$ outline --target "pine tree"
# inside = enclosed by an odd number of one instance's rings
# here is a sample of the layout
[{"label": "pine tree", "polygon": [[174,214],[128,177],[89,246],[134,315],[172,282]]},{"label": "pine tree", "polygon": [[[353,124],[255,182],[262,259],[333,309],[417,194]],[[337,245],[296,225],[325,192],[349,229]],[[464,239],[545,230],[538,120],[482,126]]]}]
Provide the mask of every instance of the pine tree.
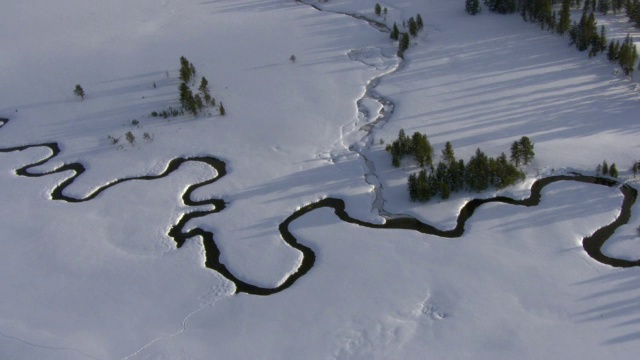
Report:
[{"label": "pine tree", "polygon": [[181,105],[183,109],[187,109],[189,105],[188,105],[193,97],[193,95],[189,87],[185,82],[181,82],[180,86],[179,87],[179,97]]},{"label": "pine tree", "polygon": [[204,109],[204,103],[202,98],[199,93],[194,96],[195,109],[196,107],[197,111],[198,113]]},{"label": "pine tree", "polygon": [[219,111],[221,116],[225,116],[226,115],[226,111],[224,107],[222,102],[220,102]]},{"label": "pine tree", "polygon": [[423,20],[420,14],[417,14],[416,18],[416,22],[418,31],[419,31],[423,30],[424,26]]},{"label": "pine tree", "polygon": [[77,84],[76,86],[75,84],[74,95],[81,97],[81,100],[84,100],[85,93],[81,85],[79,84]]},{"label": "pine tree", "polygon": [[450,142],[446,142],[445,147],[442,151],[442,155],[441,156],[443,161],[449,166],[451,166],[456,163],[456,160],[453,148]]},{"label": "pine tree", "polygon": [[568,32],[571,26],[571,8],[570,4],[571,0],[563,0],[560,13],[560,18],[557,27],[557,31],[560,35],[564,35],[567,31]]},{"label": "pine tree", "polygon": [[472,15],[475,15],[479,13],[481,9],[480,8],[479,0],[466,0],[465,4],[465,8],[466,12]]},{"label": "pine tree", "polygon": [[638,54],[637,49],[629,33],[620,47],[618,54],[618,62],[622,68],[626,76],[631,75],[635,69],[635,64],[638,58]]},{"label": "pine tree", "polygon": [[618,176],[618,171],[615,163],[612,163],[609,169],[609,175],[612,177],[617,178]]},{"label": "pine tree", "polygon": [[413,173],[409,175],[408,180],[408,189],[410,200],[414,202],[418,199],[418,194],[417,177],[415,173]]},{"label": "pine tree", "polygon": [[598,11],[600,11],[603,15],[607,15],[607,12],[608,14],[610,3],[609,5],[609,0],[598,0],[598,5],[597,3]]},{"label": "pine tree", "polygon": [[606,160],[604,160],[601,167],[602,171],[602,175],[606,176],[609,175],[609,168],[608,164]]},{"label": "pine tree", "polygon": [[180,57],[180,62],[181,66],[179,72],[179,77],[181,81],[185,83],[189,83],[191,79],[192,74],[189,61],[183,56]]},{"label": "pine tree", "polygon": [[534,145],[531,141],[527,136],[523,136],[520,140],[520,146],[522,157],[523,164],[526,165],[534,158],[535,154],[533,150],[534,149]]},{"label": "pine tree", "polygon": [[519,166],[522,158],[522,150],[520,146],[520,142],[514,141],[511,146],[510,151],[511,151],[510,158],[511,162],[516,166]]},{"label": "pine tree", "polygon": [[490,170],[488,157],[478,148],[474,156],[472,156],[467,164],[465,171],[465,181],[470,189],[479,192],[487,189],[490,183]]},{"label": "pine tree", "polygon": [[409,34],[407,33],[403,33],[399,45],[399,51],[400,57],[409,47],[410,41]]},{"label": "pine tree", "polygon": [[195,80],[196,74],[196,70],[194,65],[192,64],[194,63],[189,63],[189,66],[190,78]]},{"label": "pine tree", "polygon": [[615,40],[614,42],[613,40],[609,42],[609,44],[607,52],[607,59],[611,62],[615,62],[617,59],[617,50],[615,46]]},{"label": "pine tree", "polygon": [[417,185],[417,200],[421,202],[426,202],[431,198],[432,190],[429,179],[428,180],[426,173],[424,169],[419,172],[416,183]]},{"label": "pine tree", "polygon": [[411,36],[416,37],[418,32],[418,26],[416,21],[412,16],[409,20],[409,34],[410,32]]},{"label": "pine tree", "polygon": [[381,7],[379,3],[376,3],[375,6],[375,14],[379,16],[381,15]]},{"label": "pine tree", "polygon": [[420,167],[424,167],[433,163],[433,149],[426,135],[415,132],[412,137],[411,142],[411,149],[414,156]]},{"label": "pine tree", "polygon": [[400,39],[399,38],[399,30],[397,25],[394,21],[394,23],[392,31],[390,35],[391,39],[396,40]]},{"label": "pine tree", "polygon": [[208,85],[209,84],[206,78],[203,76],[201,79],[201,81],[198,89],[201,93],[204,104],[208,105],[211,101],[211,97]]},{"label": "pine tree", "polygon": [[600,48],[598,49],[600,53],[604,53],[607,48],[606,30],[603,24],[601,27],[598,46]]}]

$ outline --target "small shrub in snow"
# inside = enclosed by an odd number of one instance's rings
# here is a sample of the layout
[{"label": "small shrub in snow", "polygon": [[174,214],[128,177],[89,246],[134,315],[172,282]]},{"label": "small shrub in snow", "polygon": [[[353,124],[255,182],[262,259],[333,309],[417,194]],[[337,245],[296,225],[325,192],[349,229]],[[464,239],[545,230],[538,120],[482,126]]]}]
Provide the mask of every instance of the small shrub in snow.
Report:
[{"label": "small shrub in snow", "polygon": [[79,84],[78,83],[75,87],[74,91],[74,95],[81,97],[82,101],[84,99],[85,93],[81,85]]},{"label": "small shrub in snow", "polygon": [[134,134],[130,131],[128,131],[125,135],[126,140],[133,146],[134,142],[135,142],[135,138]]}]

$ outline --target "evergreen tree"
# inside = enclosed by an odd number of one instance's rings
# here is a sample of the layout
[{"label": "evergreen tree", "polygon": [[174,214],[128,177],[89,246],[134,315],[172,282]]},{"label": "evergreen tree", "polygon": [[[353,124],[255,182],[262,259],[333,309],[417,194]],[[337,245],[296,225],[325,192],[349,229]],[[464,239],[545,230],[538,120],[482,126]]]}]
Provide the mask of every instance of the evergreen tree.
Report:
[{"label": "evergreen tree", "polygon": [[422,31],[424,27],[423,19],[422,18],[420,14],[418,13],[416,17],[417,30],[420,31]]},{"label": "evergreen tree", "polygon": [[219,112],[221,116],[225,116],[226,115],[226,111],[224,107],[222,102],[220,102],[219,111]]},{"label": "evergreen tree", "polygon": [[418,194],[417,177],[415,173],[413,173],[409,175],[408,180],[408,190],[411,201],[415,202],[418,198]]},{"label": "evergreen tree", "polygon": [[397,24],[394,22],[393,28],[390,35],[391,39],[396,40],[400,39],[399,38],[399,30]]},{"label": "evergreen tree", "polygon": [[612,177],[617,178],[618,176],[618,171],[615,163],[612,163],[609,169],[609,175]]},{"label": "evergreen tree", "polygon": [[441,156],[443,161],[449,166],[456,163],[456,160],[453,148],[450,142],[446,142],[445,147],[442,151]]},{"label": "evergreen tree", "polygon": [[535,154],[533,150],[534,149],[534,145],[531,141],[527,136],[523,136],[520,140],[520,145],[522,160],[524,164],[525,165],[526,165],[534,158]]},{"label": "evergreen tree", "polygon": [[495,12],[502,14],[513,13],[517,9],[517,5],[515,0],[484,0],[485,4],[490,11]]},{"label": "evergreen tree", "polygon": [[510,151],[511,151],[510,158],[511,161],[516,167],[519,166],[522,158],[522,150],[518,141],[514,141],[511,146]]},{"label": "evergreen tree", "polygon": [[189,65],[190,79],[194,79],[195,82],[196,73],[196,70],[194,65],[192,64],[194,63],[189,63]]},{"label": "evergreen tree", "polygon": [[379,3],[376,3],[375,6],[375,14],[379,16],[381,15],[381,7]]},{"label": "evergreen tree", "polygon": [[609,168],[608,164],[606,160],[604,160],[601,167],[602,171],[602,175],[606,176],[609,175]]},{"label": "evergreen tree", "polygon": [[410,32],[411,36],[416,37],[418,32],[418,26],[416,21],[412,16],[409,20],[409,34]]},{"label": "evergreen tree", "polygon": [[598,46],[600,48],[598,49],[600,53],[604,53],[607,48],[606,30],[603,24],[601,27]]},{"label": "evergreen tree", "polygon": [[619,56],[620,43],[621,42],[612,40],[609,44],[607,54],[607,59],[611,62],[618,62]]},{"label": "evergreen tree", "polygon": [[568,32],[571,26],[571,17],[570,19],[571,13],[570,0],[563,0],[560,13],[560,18],[557,27],[557,31],[560,35],[564,35],[567,31]]},{"label": "evergreen tree", "polygon": [[505,153],[503,152],[496,160],[490,159],[493,164],[492,169],[492,184],[499,188],[503,188],[515,184],[518,180],[524,180],[525,174],[517,169],[518,168],[509,162]]},{"label": "evergreen tree", "polygon": [[203,76],[201,79],[201,81],[198,89],[200,92],[205,105],[208,105],[211,101],[211,97],[210,92],[208,87],[208,83],[207,79]]},{"label": "evergreen tree", "polygon": [[440,185],[440,191],[441,199],[445,200],[449,198],[451,193],[451,191],[449,185],[445,182],[441,182]]},{"label": "evergreen tree", "polygon": [[603,15],[607,15],[608,12],[610,7],[609,0],[598,0],[598,5],[597,3],[598,11],[600,11]]},{"label": "evergreen tree", "polygon": [[479,13],[481,9],[480,10],[480,5],[479,0],[466,0],[465,4],[465,8],[466,12],[472,15],[475,15]]},{"label": "evergreen tree", "polygon": [[399,49],[398,53],[399,53],[401,57],[402,55],[409,47],[410,41],[409,34],[407,33],[403,33],[399,45]]},{"label": "evergreen tree", "polygon": [[208,80],[203,76],[201,79],[201,81],[198,89],[203,95],[209,93],[208,82]]},{"label": "evergreen tree", "polygon": [[181,66],[179,72],[179,77],[181,81],[185,83],[189,83],[191,79],[192,73],[189,61],[183,56],[180,57],[180,62]]},{"label": "evergreen tree", "polygon": [[188,109],[189,105],[189,104],[193,98],[193,96],[192,92],[189,87],[185,82],[181,82],[181,83],[179,87],[179,97],[181,105],[183,109]]},{"label": "evergreen tree", "polygon": [[422,169],[419,173],[417,179],[417,195],[416,199],[421,202],[426,202],[431,198],[432,194],[432,190],[430,182],[427,177],[426,170]]},{"label": "evergreen tree", "polygon": [[421,167],[425,167],[425,165],[431,165],[433,161],[432,162],[433,152],[433,148],[428,140],[426,135],[415,132],[412,137],[411,142],[411,149],[414,156],[416,160]]},{"label": "evergreen tree", "polygon": [[635,64],[638,58],[637,49],[629,33],[621,45],[618,54],[618,62],[622,68],[624,73],[628,76],[632,74],[635,69]]},{"label": "evergreen tree", "polygon": [[547,30],[552,32],[552,33],[556,31],[558,22],[557,21],[557,15],[556,11],[553,11],[551,17],[551,18],[547,25]]},{"label": "evergreen tree", "polygon": [[196,114],[204,109],[204,103],[202,98],[199,93],[194,96],[194,103],[196,110],[197,110],[195,115],[198,115]]},{"label": "evergreen tree", "polygon": [[454,192],[460,191],[464,188],[465,174],[465,162],[461,159],[457,162],[458,163],[454,162],[449,165],[448,172],[447,176],[449,180],[449,186],[451,191]]},{"label": "evergreen tree", "polygon": [[81,85],[80,84],[76,84],[74,90],[74,95],[81,97],[81,100],[83,100],[85,95],[85,93]]},{"label": "evergreen tree", "polygon": [[467,164],[465,172],[465,181],[467,185],[471,190],[480,192],[487,189],[490,183],[490,173],[489,160],[485,154],[478,148],[474,156],[472,156]]}]

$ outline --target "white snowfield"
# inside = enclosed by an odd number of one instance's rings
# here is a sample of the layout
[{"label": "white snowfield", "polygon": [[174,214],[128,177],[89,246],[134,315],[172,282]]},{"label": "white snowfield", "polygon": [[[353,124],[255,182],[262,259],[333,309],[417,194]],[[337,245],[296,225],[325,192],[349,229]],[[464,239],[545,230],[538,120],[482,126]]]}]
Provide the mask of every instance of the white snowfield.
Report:
[{"label": "white snowfield", "polygon": [[[374,0],[215,0],[59,1],[7,0],[0,7],[0,117],[10,121],[0,128],[0,149],[56,142],[61,151],[55,158],[29,171],[40,174],[70,163],[80,163],[87,169],[63,193],[80,199],[119,179],[161,174],[173,158],[211,156],[226,162],[227,175],[193,193],[192,200],[223,199],[227,204],[223,211],[189,221],[184,231],[197,228],[213,232],[224,266],[240,280],[263,288],[275,288],[297,271],[303,255],[284,241],[277,227],[298,208],[328,197],[342,198],[351,217],[378,225],[386,221],[374,206],[377,185],[387,212],[410,215],[444,230],[454,227],[458,211],[470,198],[500,195],[525,199],[536,178],[573,171],[590,174],[601,161],[615,162],[629,185],[637,186],[629,168],[638,157],[640,95],[635,80],[619,75],[603,54],[593,59],[566,45],[569,41],[513,16],[465,14],[463,0],[388,0],[386,19],[374,15]],[[70,171],[39,177],[17,177],[15,170],[50,156],[48,148],[36,147],[0,154],[0,359],[572,359],[633,358],[640,350],[640,269],[618,269],[595,261],[583,251],[581,240],[618,217],[623,199],[618,188],[564,181],[544,187],[541,204],[529,208],[495,203],[481,206],[467,223],[462,238],[446,239],[413,231],[373,229],[343,222],[328,208],[317,209],[294,221],[289,230],[316,255],[314,267],[287,289],[271,296],[236,294],[235,284],[206,266],[201,237],[190,238],[179,250],[168,232],[184,214],[213,206],[186,206],[181,197],[189,186],[216,177],[215,168],[189,161],[163,179],[126,181],[100,192],[93,200],[76,203],[52,200],[52,191],[74,173]],[[401,130],[426,133],[438,153],[450,140],[458,157],[467,160],[478,147],[495,157],[523,135],[535,142],[536,159],[527,168],[527,181],[500,191],[455,194],[448,201],[409,202],[405,178],[418,167],[407,160],[396,170],[384,148]],[[178,106],[179,57],[184,55],[209,82],[212,95],[227,108],[227,116],[219,116],[216,107],[197,117],[153,118],[149,113]],[[361,15],[391,25],[421,13],[426,26],[402,58],[395,57],[395,42],[367,22],[342,13]],[[634,205],[630,223],[620,228],[602,249],[608,256],[631,260],[640,258],[638,205]],[[597,16],[611,36],[640,35],[621,15]],[[394,104],[393,114],[367,132],[360,129],[391,109],[365,91],[373,79],[380,83],[371,91]],[[85,89],[84,101],[72,94],[76,83]],[[132,145],[124,137],[129,130],[136,137]]]}]

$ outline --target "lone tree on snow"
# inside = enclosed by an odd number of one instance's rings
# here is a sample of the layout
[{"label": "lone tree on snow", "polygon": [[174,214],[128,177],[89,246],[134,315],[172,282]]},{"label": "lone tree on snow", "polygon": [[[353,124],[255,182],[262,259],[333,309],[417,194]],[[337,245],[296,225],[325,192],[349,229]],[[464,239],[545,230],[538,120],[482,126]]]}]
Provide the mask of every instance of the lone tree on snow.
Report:
[{"label": "lone tree on snow", "polygon": [[83,89],[80,84],[77,84],[75,87],[74,91],[74,95],[81,97],[82,101],[84,99],[85,93]]},{"label": "lone tree on snow", "polygon": [[465,8],[466,12],[472,15],[475,15],[481,11],[479,0],[466,0],[465,3]]}]

